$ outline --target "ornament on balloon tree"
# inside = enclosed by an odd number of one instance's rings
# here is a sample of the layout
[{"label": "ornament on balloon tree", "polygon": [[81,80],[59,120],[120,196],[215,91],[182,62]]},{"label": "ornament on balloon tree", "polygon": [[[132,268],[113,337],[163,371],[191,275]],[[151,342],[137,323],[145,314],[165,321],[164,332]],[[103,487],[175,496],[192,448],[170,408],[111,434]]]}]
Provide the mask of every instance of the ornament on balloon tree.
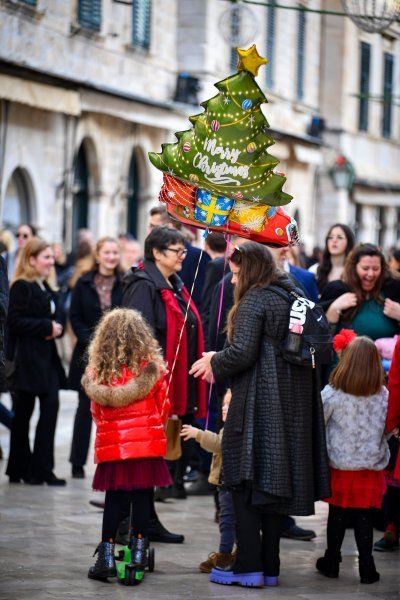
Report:
[{"label": "ornament on balloon tree", "polygon": [[204,112],[189,118],[193,128],[186,131],[176,133],[177,143],[162,144],[162,153],[148,153],[151,163],[164,173],[164,182],[160,194],[160,200],[166,202],[169,214],[180,221],[209,230],[237,234],[262,243],[284,246],[298,241],[297,223],[283,209],[275,210],[291,201],[292,197],[281,190],[286,180],[284,174],[274,170],[280,161],[267,151],[274,141],[268,132],[269,125],[260,107],[268,101],[254,79],[261,65],[266,64],[267,60],[259,55],[255,45],[246,50],[237,49],[239,57],[237,73],[215,84],[219,92],[216,96],[202,103]]}]

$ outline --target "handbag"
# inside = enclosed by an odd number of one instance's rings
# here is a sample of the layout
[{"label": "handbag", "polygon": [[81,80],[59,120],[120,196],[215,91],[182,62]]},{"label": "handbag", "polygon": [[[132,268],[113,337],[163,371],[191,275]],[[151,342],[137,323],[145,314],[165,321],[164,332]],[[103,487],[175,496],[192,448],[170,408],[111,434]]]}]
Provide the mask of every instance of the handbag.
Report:
[{"label": "handbag", "polygon": [[167,450],[165,458],[167,460],[177,460],[182,456],[181,440],[180,435],[182,423],[181,419],[177,418],[168,418],[165,431],[167,440]]}]

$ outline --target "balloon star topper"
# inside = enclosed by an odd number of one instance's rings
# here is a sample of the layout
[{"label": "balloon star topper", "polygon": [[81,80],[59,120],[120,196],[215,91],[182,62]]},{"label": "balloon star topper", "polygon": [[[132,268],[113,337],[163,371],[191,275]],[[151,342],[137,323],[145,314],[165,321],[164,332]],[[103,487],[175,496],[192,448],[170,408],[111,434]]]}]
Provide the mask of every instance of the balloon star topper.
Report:
[{"label": "balloon star topper", "polygon": [[200,103],[205,112],[188,117],[192,128],[175,133],[178,142],[163,144],[161,153],[149,153],[150,160],[155,167],[164,172],[164,183],[159,199],[167,204],[168,212],[179,220],[200,227],[242,235],[258,241],[284,246],[297,239],[297,227],[295,222],[281,207],[289,203],[293,197],[281,190],[286,180],[284,174],[274,169],[280,161],[269,152],[269,147],[275,143],[268,131],[269,125],[261,109],[262,104],[267,103],[267,99],[255,80],[260,67],[268,61],[258,54],[255,44],[247,49],[237,48],[239,60],[236,73],[215,84],[218,92],[215,96]]},{"label": "balloon star topper", "polygon": [[239,56],[239,61],[237,67],[237,71],[247,71],[254,76],[258,76],[258,71],[261,66],[268,63],[268,60],[265,58],[260,56],[254,43],[248,50],[237,48],[236,50]]}]

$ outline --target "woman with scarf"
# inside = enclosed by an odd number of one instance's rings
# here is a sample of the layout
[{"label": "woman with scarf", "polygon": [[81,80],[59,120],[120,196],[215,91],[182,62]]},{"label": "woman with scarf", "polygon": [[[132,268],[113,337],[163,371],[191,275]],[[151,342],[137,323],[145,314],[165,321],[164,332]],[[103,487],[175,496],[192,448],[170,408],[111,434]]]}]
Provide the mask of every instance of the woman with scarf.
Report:
[{"label": "woman with scarf", "polygon": [[[166,226],[154,228],[145,240],[144,259],[137,267],[132,267],[124,278],[123,306],[140,311],[150,326],[162,350],[169,369],[169,397],[171,404],[170,415],[178,415],[185,424],[192,424],[196,419],[206,417],[206,383],[188,374],[190,365],[201,356],[204,349],[203,331],[199,314],[196,307],[178,274],[182,267],[187,251],[184,244],[185,240],[180,232]],[[176,462],[173,477],[173,496],[179,498],[186,498],[183,480],[194,446],[193,440],[182,443],[182,457]]]}]

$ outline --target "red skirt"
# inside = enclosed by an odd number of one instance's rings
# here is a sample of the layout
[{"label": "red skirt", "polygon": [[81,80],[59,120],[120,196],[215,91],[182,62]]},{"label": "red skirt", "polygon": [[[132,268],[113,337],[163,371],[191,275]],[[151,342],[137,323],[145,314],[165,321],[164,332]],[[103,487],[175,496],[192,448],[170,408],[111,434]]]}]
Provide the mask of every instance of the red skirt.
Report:
[{"label": "red skirt", "polygon": [[358,471],[349,471],[330,468],[332,495],[324,500],[330,504],[345,508],[381,508],[382,504],[382,499],[386,489],[383,471],[364,470]]},{"label": "red skirt", "polygon": [[153,457],[151,458],[143,458],[104,462],[97,465],[93,480],[92,487],[94,491],[124,490],[128,491],[136,489],[140,489],[157,487],[165,487],[171,485],[171,477],[165,460],[161,457]]}]

